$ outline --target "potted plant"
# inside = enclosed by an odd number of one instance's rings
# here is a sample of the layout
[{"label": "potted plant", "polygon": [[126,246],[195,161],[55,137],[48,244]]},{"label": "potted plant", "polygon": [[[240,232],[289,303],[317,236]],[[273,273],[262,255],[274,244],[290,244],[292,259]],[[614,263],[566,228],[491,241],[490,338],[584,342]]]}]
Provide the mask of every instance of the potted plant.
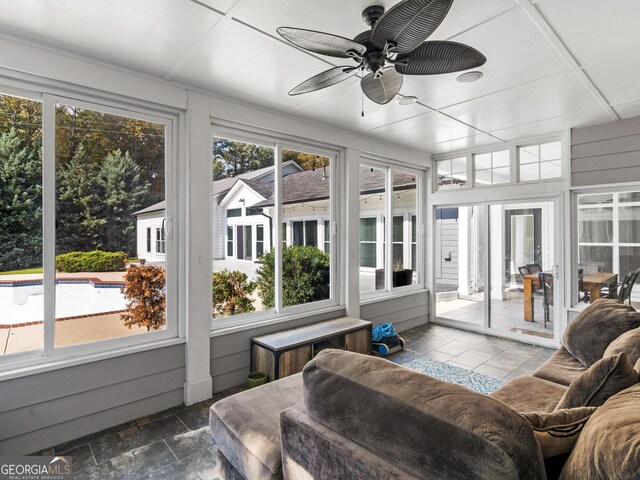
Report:
[{"label": "potted plant", "polygon": [[[404,268],[402,259],[398,257],[394,257],[393,262],[392,283],[394,288],[404,286],[411,285],[413,278],[413,270]],[[376,269],[376,289],[383,289],[385,281],[385,269]]]}]

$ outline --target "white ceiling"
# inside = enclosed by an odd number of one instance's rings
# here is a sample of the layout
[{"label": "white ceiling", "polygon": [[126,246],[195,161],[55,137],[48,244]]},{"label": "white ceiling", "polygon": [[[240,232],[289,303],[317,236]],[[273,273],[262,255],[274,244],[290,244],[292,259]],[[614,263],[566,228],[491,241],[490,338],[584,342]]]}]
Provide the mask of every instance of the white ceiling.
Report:
[{"label": "white ceiling", "polygon": [[308,54],[284,42],[274,30],[281,25],[324,31],[351,38],[368,28],[361,20],[361,11],[370,4],[395,5],[396,0],[84,0],[3,0],[0,33],[181,83],[196,86],[249,103],[355,131],[430,152],[444,152],[640,115],[640,0],[456,0],[446,19],[430,39],[455,40],[475,47],[487,56],[482,79],[469,85],[455,82],[456,74],[406,78],[400,94],[417,96],[420,103],[403,107],[394,103],[382,107],[365,99],[365,118],[360,117],[362,98],[357,77],[321,91],[290,98],[286,93],[301,81],[324,70],[350,61]]}]

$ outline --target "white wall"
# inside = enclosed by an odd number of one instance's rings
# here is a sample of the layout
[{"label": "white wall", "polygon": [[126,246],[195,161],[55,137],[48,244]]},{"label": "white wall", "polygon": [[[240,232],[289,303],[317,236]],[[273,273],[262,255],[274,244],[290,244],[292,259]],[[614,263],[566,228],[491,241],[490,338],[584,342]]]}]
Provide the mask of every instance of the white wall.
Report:
[{"label": "white wall", "polygon": [[[157,252],[156,235],[157,230],[162,228],[163,219],[165,218],[164,211],[138,215],[136,224],[137,232],[137,238],[136,242],[138,258],[146,260],[148,262],[164,262],[166,258],[166,254]],[[151,228],[151,251],[147,251],[147,229]]]}]

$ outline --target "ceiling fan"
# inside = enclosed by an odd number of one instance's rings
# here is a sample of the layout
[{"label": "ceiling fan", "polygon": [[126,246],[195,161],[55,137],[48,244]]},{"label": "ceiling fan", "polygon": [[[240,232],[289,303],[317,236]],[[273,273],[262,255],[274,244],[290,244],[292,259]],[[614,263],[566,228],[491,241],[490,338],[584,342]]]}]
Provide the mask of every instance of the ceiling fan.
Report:
[{"label": "ceiling fan", "polygon": [[366,8],[362,14],[363,20],[372,28],[356,36],[353,40],[332,34],[297,28],[281,27],[276,30],[284,39],[296,46],[311,52],[341,58],[352,58],[358,64],[354,66],[338,66],[311,77],[291,90],[288,95],[297,95],[311,92],[334,85],[355,75],[358,71],[369,72],[361,80],[361,87],[366,97],[379,104],[387,104],[398,94],[403,82],[403,75],[428,75],[450,73],[479,67],[486,62],[486,57],[474,48],[460,43],[448,41],[425,41],[436,29],[447,14],[454,0],[403,0],[385,13],[384,6],[374,5]]}]

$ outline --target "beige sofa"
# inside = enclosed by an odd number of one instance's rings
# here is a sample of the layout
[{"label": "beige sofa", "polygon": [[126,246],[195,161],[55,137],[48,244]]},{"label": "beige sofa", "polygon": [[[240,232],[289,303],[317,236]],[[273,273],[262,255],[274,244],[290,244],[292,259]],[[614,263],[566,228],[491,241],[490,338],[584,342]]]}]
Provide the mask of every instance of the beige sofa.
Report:
[{"label": "beige sofa", "polygon": [[[382,359],[341,351],[324,351],[306,366],[304,372],[221,400],[211,407],[210,424],[212,435],[218,446],[218,468],[221,479],[337,478],[376,479],[520,478],[525,479],[564,478],[607,478],[607,472],[615,472],[616,478],[634,478],[640,467],[640,385],[629,359],[640,355],[640,313],[615,301],[601,300],[588,307],[567,329],[561,348],[531,376],[515,378],[488,396],[420,374]],[[519,412],[552,412],[561,403],[598,407],[584,424],[571,453],[545,458],[538,434]],[[597,384],[594,391],[588,384],[594,377]],[[635,368],[640,371],[640,359]]]}]

